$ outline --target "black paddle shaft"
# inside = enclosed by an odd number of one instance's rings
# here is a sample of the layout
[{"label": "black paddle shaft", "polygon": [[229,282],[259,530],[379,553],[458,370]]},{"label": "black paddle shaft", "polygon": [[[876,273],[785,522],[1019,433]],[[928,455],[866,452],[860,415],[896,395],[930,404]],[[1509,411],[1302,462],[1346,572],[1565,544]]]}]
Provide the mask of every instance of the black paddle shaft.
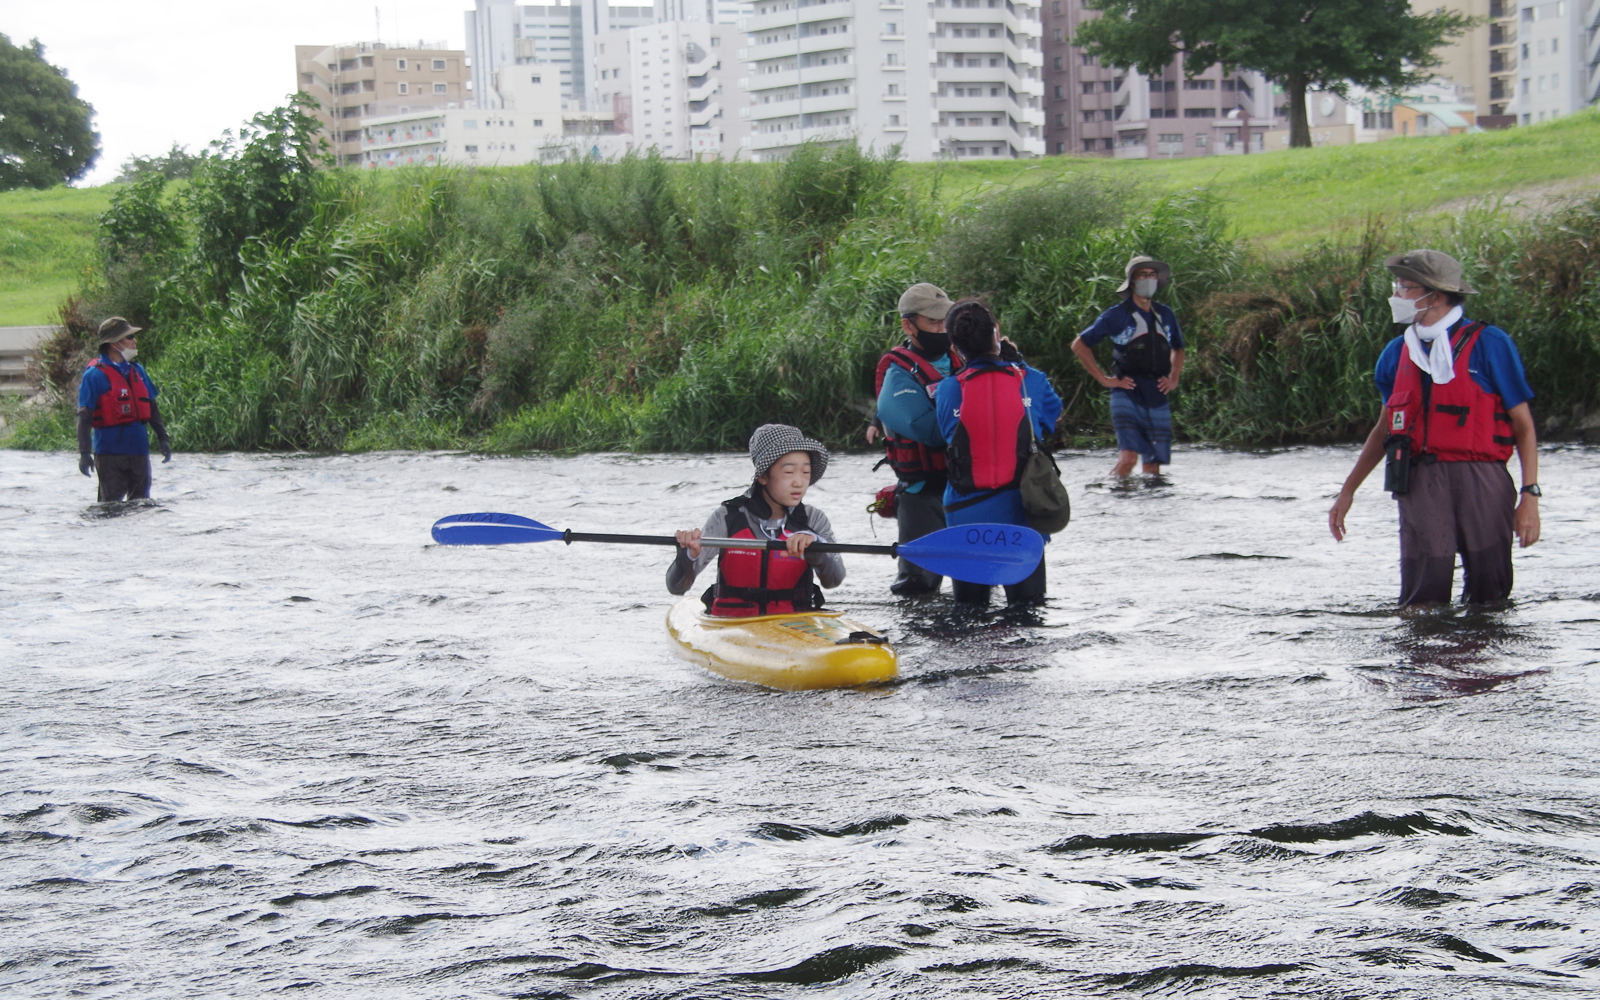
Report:
[{"label": "black paddle shaft", "polygon": [[[575,541],[649,545],[678,546],[675,536],[655,536],[577,532],[567,529],[562,534],[563,541],[569,545]],[[823,553],[877,554],[898,555],[898,543],[887,545],[873,545],[815,542],[805,551]],[[755,540],[706,538],[701,540],[703,545],[714,548],[762,549],[776,551],[786,549],[786,542],[769,539],[763,543]]]}]

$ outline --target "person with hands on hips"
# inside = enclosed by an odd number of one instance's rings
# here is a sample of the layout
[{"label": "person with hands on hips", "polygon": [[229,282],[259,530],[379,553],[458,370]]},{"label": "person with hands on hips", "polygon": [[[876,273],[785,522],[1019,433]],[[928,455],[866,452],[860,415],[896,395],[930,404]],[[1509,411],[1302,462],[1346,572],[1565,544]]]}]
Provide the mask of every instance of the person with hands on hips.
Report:
[{"label": "person with hands on hips", "polygon": [[[1422,249],[1388,258],[1384,264],[1395,278],[1390,303],[1394,322],[1408,324],[1403,334],[1392,339],[1379,357],[1374,376],[1385,407],[1328,514],[1330,533],[1342,542],[1355,492],[1380,462],[1387,461],[1385,485],[1399,504],[1402,606],[1449,603],[1457,554],[1463,563],[1463,604],[1506,600],[1512,589],[1512,538],[1527,548],[1540,537],[1537,440],[1529,401],[1532,396],[1516,346],[1503,330],[1464,315],[1463,302],[1476,291],[1463,280],[1461,263],[1442,251]],[[1505,465],[1515,451],[1523,483],[1519,494]]]},{"label": "person with hands on hips", "polygon": [[[1125,280],[1117,291],[1124,301],[1106,310],[1072,342],[1071,350],[1098,384],[1111,390],[1111,414],[1120,454],[1111,474],[1121,478],[1131,474],[1135,463],[1143,458],[1142,473],[1154,475],[1171,460],[1172,421],[1169,395],[1177,388],[1185,360],[1184,338],[1172,309],[1152,299],[1171,284],[1171,269],[1166,263],[1143,255],[1131,257],[1125,268]],[[1093,347],[1108,338],[1113,344],[1112,373],[1106,375],[1094,357]]]},{"label": "person with hands on hips", "polygon": [[120,316],[105,319],[98,328],[100,355],[83,373],[78,392],[77,429],[80,472],[86,476],[98,472],[98,500],[102,502],[149,498],[151,483],[149,428],[155,431],[165,462],[172,460],[171,444],[157,401],[158,389],[142,366],[135,362],[138,329]]}]

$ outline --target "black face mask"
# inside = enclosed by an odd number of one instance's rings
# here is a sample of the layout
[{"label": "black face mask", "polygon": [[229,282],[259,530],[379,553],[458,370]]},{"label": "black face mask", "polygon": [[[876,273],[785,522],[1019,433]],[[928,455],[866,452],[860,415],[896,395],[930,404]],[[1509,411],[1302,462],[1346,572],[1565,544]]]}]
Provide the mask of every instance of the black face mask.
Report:
[{"label": "black face mask", "polygon": [[951,338],[949,334],[944,332],[927,332],[919,330],[915,341],[913,345],[918,353],[931,360],[945,356],[949,352],[951,344]]}]

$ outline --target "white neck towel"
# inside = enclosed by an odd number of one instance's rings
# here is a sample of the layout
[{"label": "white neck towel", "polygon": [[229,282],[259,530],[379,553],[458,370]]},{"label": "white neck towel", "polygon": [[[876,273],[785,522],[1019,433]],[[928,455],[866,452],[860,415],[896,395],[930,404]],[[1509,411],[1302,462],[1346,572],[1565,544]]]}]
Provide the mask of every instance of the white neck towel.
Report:
[{"label": "white neck towel", "polygon": [[1406,329],[1404,336],[1411,360],[1420,368],[1429,373],[1435,384],[1446,384],[1454,378],[1454,361],[1453,352],[1448,334],[1451,327],[1464,316],[1461,306],[1455,306],[1436,324],[1429,326],[1414,324]]}]

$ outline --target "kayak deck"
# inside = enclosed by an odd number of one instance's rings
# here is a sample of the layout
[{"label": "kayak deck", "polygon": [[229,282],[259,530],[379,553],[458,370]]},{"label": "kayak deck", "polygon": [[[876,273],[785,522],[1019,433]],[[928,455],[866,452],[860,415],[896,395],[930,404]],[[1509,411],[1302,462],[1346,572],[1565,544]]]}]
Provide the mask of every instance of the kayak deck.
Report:
[{"label": "kayak deck", "polygon": [[881,634],[832,610],[743,618],[715,618],[706,615],[700,599],[688,596],[669,609],[666,622],[676,655],[723,677],[782,690],[804,690],[845,687],[884,681],[895,677],[899,658]]}]

